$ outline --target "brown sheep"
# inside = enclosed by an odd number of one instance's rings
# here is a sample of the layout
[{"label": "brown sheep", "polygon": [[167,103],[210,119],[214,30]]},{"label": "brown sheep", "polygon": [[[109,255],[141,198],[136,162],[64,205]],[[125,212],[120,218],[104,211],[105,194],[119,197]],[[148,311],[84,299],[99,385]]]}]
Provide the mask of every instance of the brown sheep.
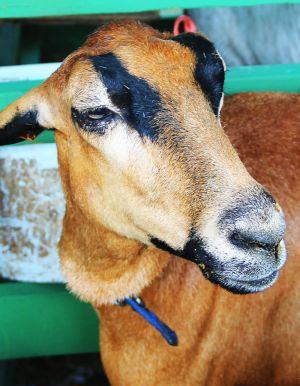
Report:
[{"label": "brown sheep", "polygon": [[[94,306],[101,316],[101,356],[111,384],[123,386],[206,385],[300,385],[299,355],[300,347],[298,336],[300,318],[297,314],[299,288],[296,243],[299,236],[299,133],[296,116],[300,106],[300,97],[281,94],[248,94],[231,97],[226,100],[222,122],[256,181],[248,173],[221,127],[219,115],[223,100],[224,63],[212,44],[200,34],[187,33],[174,37],[133,22],[122,22],[109,25],[94,33],[79,50],[69,56],[58,70],[46,81],[0,113],[0,144],[12,143],[50,128],[55,128],[61,175],[67,204],[60,247],[61,265],[70,289]],[[115,301],[140,294],[148,307],[179,334],[178,347],[169,347],[157,331],[128,307],[116,307]],[[236,295],[263,291],[274,284],[286,259],[283,237],[285,224],[281,207],[259,183],[265,184],[284,207],[288,222],[287,240],[290,258],[277,283],[265,292],[252,295]]]}]

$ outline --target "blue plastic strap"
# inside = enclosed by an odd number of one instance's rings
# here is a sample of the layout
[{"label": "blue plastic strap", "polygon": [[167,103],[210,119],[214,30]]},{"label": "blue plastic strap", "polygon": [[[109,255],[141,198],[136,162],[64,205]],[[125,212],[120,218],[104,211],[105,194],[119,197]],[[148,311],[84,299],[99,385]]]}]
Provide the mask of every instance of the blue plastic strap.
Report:
[{"label": "blue plastic strap", "polygon": [[172,330],[163,322],[152,312],[148,310],[140,299],[132,298],[125,298],[122,302],[123,304],[127,304],[131,306],[133,310],[138,313],[160,332],[163,337],[168,343],[169,345],[176,346],[178,345],[178,339],[176,333]]}]

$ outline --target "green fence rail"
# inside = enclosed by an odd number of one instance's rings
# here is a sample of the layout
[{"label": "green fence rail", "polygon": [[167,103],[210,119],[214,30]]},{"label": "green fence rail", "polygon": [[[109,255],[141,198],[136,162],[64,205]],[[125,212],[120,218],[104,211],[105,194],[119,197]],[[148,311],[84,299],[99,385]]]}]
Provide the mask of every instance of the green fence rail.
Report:
[{"label": "green fence rail", "polygon": [[266,4],[293,3],[299,3],[299,0],[150,0],[146,1],[126,0],[128,1],[112,0],[109,1],[105,0],[46,0],[42,1],[30,0],[1,0],[0,5],[0,18],[19,18],[76,15],[99,14],[138,12],[159,10],[171,8],[183,8],[212,7],[235,6],[250,6]]},{"label": "green fence rail", "polygon": [[66,290],[63,285],[53,284],[7,283],[1,283],[0,288],[0,360],[49,355],[58,355],[76,353],[96,352],[99,350],[98,343],[98,318],[91,306],[78,300]]}]

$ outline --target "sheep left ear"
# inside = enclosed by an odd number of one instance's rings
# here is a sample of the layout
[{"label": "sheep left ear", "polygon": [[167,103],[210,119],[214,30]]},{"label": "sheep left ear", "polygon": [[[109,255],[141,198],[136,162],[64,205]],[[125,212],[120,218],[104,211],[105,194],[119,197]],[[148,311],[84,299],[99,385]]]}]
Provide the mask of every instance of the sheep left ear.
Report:
[{"label": "sheep left ear", "polygon": [[4,145],[16,143],[28,139],[34,139],[45,129],[52,128],[49,118],[50,115],[47,101],[44,95],[42,85],[29,92],[0,112],[0,145]]}]

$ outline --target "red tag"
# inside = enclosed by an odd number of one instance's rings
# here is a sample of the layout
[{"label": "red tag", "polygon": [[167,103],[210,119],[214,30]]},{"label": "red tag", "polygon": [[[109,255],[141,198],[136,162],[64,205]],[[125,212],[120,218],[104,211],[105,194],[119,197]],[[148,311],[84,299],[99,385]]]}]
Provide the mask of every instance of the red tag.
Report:
[{"label": "red tag", "polygon": [[175,21],[173,30],[173,34],[176,36],[176,35],[180,34],[179,28],[181,23],[183,23],[183,28],[184,32],[197,32],[197,27],[193,19],[186,15],[180,15]]}]

